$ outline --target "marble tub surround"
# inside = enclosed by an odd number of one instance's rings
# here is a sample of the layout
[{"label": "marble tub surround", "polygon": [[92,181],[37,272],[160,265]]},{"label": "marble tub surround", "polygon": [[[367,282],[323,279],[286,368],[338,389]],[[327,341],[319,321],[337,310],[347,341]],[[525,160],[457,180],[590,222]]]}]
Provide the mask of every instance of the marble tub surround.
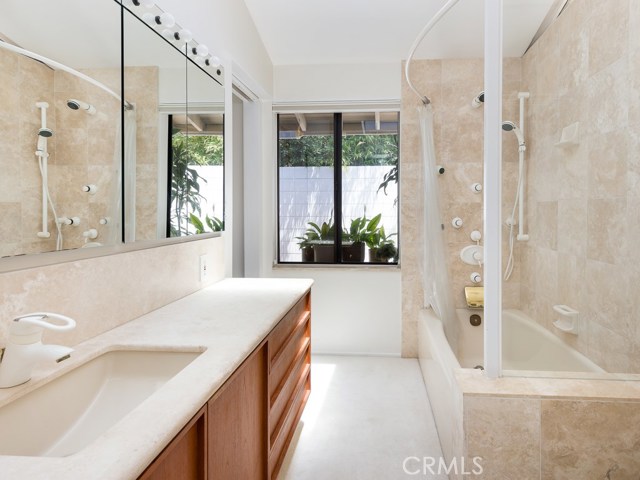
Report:
[{"label": "marble tub surround", "polygon": [[479,371],[459,370],[456,374],[464,407],[463,419],[464,431],[464,455],[471,459],[475,456],[483,456],[484,475],[489,478],[565,479],[588,478],[605,478],[610,469],[617,468],[610,478],[635,478],[640,470],[640,434],[637,428],[640,417],[640,382],[617,380],[598,381],[585,379],[539,378],[506,378],[491,380],[485,379]]},{"label": "marble tub surround", "polygon": [[27,457],[0,457],[0,469],[7,478],[79,479],[96,478],[113,479],[136,478],[202,406],[261,341],[281,318],[312,285],[312,280],[262,279],[226,279],[76,346],[76,351],[66,366],[36,371],[32,381],[23,386],[0,392],[0,405],[35,387],[51,375],[58,375],[106,350],[117,348],[155,350],[195,350],[204,352],[170,381],[88,447],[73,455],[63,458]]},{"label": "marble tub surround", "polygon": [[[192,293],[224,278],[224,238],[218,237],[171,245],[10,272],[0,274],[0,347],[5,343],[10,320],[20,315],[36,311],[52,311],[72,317],[78,322],[74,330],[60,334],[45,332],[44,343],[49,343],[73,346]],[[199,255],[207,255],[209,268],[209,279],[203,285],[199,278]]]}]

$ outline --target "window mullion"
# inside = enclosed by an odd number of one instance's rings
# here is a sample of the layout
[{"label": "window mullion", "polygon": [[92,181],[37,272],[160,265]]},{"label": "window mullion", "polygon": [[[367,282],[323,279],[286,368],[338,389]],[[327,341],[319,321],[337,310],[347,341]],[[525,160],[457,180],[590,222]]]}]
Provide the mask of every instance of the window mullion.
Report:
[{"label": "window mullion", "polygon": [[335,241],[335,248],[334,257],[336,263],[342,263],[341,247],[342,243],[342,153],[342,113],[334,113],[334,195]]}]

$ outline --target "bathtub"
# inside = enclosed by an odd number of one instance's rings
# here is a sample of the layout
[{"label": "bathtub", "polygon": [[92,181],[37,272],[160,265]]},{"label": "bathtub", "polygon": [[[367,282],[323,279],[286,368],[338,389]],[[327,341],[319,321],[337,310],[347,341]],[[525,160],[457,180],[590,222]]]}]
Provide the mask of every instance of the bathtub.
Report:
[{"label": "bathtub", "polygon": [[[431,309],[421,310],[418,326],[419,360],[444,455],[449,460],[462,450],[463,435],[462,426],[462,396],[455,377],[456,370],[483,367],[483,325],[475,327],[470,324],[469,317],[473,314],[479,314],[484,322],[483,312],[463,309],[457,310],[458,330],[458,351],[456,356],[450,347],[443,330],[443,324]],[[604,370],[523,313],[516,310],[504,310],[503,315],[503,370],[547,372],[581,372],[604,373]]]}]

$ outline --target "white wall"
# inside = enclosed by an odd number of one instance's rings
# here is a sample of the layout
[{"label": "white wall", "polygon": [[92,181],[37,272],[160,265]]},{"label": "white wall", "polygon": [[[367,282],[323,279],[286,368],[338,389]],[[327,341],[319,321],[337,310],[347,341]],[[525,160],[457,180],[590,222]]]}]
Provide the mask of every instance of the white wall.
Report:
[{"label": "white wall", "polygon": [[312,352],[317,353],[375,355],[399,356],[401,347],[400,269],[395,267],[368,267],[352,268],[348,267],[324,268],[292,268],[276,267],[272,271],[270,276],[288,278],[313,278],[315,282],[312,291]]},{"label": "white wall", "polygon": [[[245,221],[246,243],[245,258],[247,275],[304,278],[314,278],[313,294],[312,347],[314,353],[331,353],[377,355],[401,355],[401,305],[400,270],[396,267],[348,267],[338,266],[331,268],[274,266],[276,234],[276,127],[270,101],[253,106],[252,120],[245,119],[245,125],[262,130],[262,151],[245,157],[253,166],[246,165],[245,203],[247,207]],[[400,61],[396,64],[355,65],[275,66],[274,84],[275,102],[340,102],[345,103],[395,101],[399,106],[400,92]],[[244,142],[249,149],[256,149],[256,145]]]},{"label": "white wall", "polygon": [[332,101],[371,101],[392,100],[399,101],[401,88],[401,65],[399,60],[397,63],[364,64],[311,65],[274,66],[274,103],[289,102]]}]

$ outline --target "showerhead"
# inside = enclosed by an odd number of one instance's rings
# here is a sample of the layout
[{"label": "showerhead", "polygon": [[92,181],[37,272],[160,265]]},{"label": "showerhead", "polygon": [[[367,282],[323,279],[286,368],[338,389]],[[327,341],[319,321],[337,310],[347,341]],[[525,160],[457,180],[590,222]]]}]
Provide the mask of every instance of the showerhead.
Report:
[{"label": "showerhead", "polygon": [[38,135],[41,137],[48,138],[53,136],[53,132],[51,129],[47,128],[40,128],[38,132]]},{"label": "showerhead", "polygon": [[92,105],[82,101],[74,99],[69,99],[66,103],[69,108],[73,110],[77,110],[81,109],[86,111],[88,114],[93,115],[97,112],[96,108]]},{"label": "showerhead", "polygon": [[517,138],[520,147],[524,147],[525,145],[524,135],[522,131],[514,122],[508,121],[504,121],[502,124],[502,129],[507,132],[512,131],[514,132]]},{"label": "showerhead", "polygon": [[482,91],[473,99],[471,104],[473,108],[478,108],[483,105],[483,104],[485,100],[485,93],[486,92]]}]

